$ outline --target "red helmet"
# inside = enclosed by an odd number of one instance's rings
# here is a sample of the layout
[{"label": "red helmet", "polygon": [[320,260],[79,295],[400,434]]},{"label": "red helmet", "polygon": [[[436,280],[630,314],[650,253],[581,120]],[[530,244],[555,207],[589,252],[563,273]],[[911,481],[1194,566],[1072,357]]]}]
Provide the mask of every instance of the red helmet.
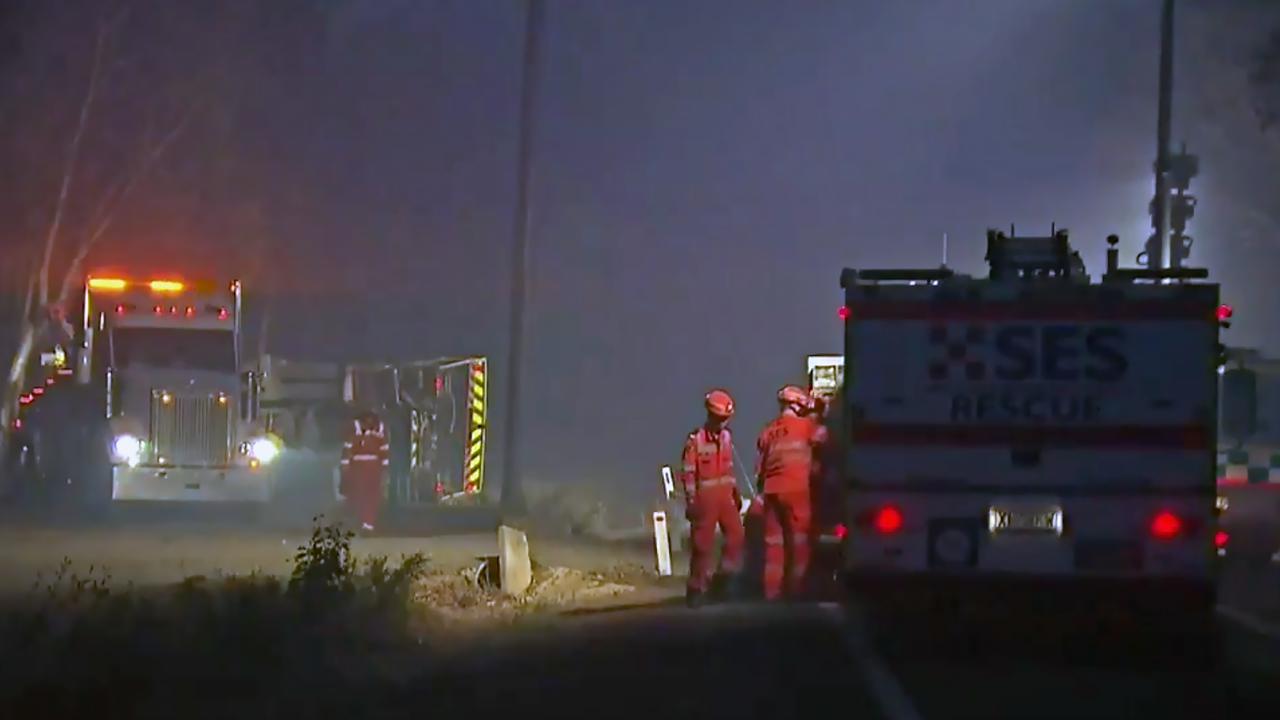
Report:
[{"label": "red helmet", "polygon": [[720,389],[716,389],[707,393],[705,397],[705,406],[708,413],[716,417],[727,419],[733,415],[735,407],[732,397],[725,391]]},{"label": "red helmet", "polygon": [[793,385],[787,385],[778,390],[777,397],[780,404],[791,406],[796,406],[806,409],[812,407],[813,401],[809,393],[799,386]]}]

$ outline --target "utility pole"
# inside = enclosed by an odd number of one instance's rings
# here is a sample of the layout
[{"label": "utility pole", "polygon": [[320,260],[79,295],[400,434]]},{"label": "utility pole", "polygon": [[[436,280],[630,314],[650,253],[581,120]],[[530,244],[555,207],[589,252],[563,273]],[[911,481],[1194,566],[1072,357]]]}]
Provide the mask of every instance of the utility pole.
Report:
[{"label": "utility pole", "polygon": [[520,516],[526,511],[526,501],[521,483],[521,466],[518,455],[519,449],[520,407],[523,354],[526,329],[527,284],[532,213],[531,191],[533,168],[533,150],[540,39],[544,10],[542,0],[528,0],[524,43],[518,157],[518,192],[514,222],[514,237],[510,288],[508,388],[506,401],[502,484],[500,502],[503,516]]},{"label": "utility pole", "polygon": [[1161,45],[1159,69],[1157,135],[1156,161],[1154,165],[1155,179],[1155,193],[1149,208],[1152,219],[1153,234],[1149,237],[1139,261],[1150,269],[1161,269],[1171,267],[1172,254],[1169,245],[1170,210],[1169,195],[1171,112],[1173,69],[1173,52],[1174,0],[1164,0],[1161,25]]},{"label": "utility pole", "polygon": [[1139,255],[1138,262],[1150,269],[1180,268],[1186,265],[1194,239],[1186,233],[1187,223],[1194,215],[1197,199],[1189,193],[1191,180],[1199,173],[1198,157],[1187,152],[1185,142],[1176,154],[1170,150],[1174,31],[1174,0],[1164,0],[1161,27],[1161,48],[1159,74],[1159,98],[1157,132],[1157,154],[1154,166],[1155,176],[1155,194],[1149,206],[1152,221],[1153,233],[1148,239],[1143,253]]}]

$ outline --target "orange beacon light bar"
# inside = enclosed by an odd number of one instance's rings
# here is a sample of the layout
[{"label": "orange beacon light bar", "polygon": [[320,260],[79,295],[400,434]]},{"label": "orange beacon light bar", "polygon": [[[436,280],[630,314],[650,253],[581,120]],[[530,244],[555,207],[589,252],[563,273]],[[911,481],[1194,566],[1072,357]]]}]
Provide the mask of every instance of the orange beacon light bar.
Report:
[{"label": "orange beacon light bar", "polygon": [[88,287],[93,290],[108,290],[117,291],[126,289],[128,284],[124,279],[105,277],[93,277],[88,280]]},{"label": "orange beacon light bar", "polygon": [[185,286],[182,282],[171,280],[152,280],[149,284],[150,289],[154,292],[160,293],[173,292],[180,292],[184,290]]}]

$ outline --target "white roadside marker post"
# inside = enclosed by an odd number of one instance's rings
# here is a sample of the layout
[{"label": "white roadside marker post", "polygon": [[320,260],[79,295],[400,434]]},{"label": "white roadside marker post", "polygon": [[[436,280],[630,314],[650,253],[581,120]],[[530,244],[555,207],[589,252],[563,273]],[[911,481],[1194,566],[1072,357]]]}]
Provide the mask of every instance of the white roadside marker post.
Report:
[{"label": "white roadside marker post", "polygon": [[[661,506],[668,511],[672,511],[675,495],[674,475],[669,465],[665,465],[660,468],[663,484],[664,500]],[[667,533],[669,549],[673,552],[681,552],[684,546],[684,532],[678,526],[673,534],[669,524]]]},{"label": "white roadside marker post", "polygon": [[667,577],[672,575],[671,551],[670,547],[666,515],[665,511],[654,511],[653,516],[654,537],[657,562],[657,572],[660,577]]},{"label": "white roadside marker post", "polygon": [[665,499],[669,502],[674,494],[674,479],[670,466],[664,465],[661,470],[664,487]]}]

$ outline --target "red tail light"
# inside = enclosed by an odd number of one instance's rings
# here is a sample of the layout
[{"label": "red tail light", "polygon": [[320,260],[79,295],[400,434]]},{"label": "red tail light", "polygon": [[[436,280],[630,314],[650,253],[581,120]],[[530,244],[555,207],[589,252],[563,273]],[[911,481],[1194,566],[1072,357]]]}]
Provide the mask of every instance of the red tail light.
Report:
[{"label": "red tail light", "polygon": [[851,309],[847,306],[841,306],[838,311],[839,318],[843,321],[847,321],[851,318],[852,313]]},{"label": "red tail light", "polygon": [[1181,518],[1177,515],[1169,511],[1162,511],[1153,518],[1151,523],[1150,530],[1153,537],[1162,540],[1168,540],[1178,536],[1183,530],[1184,524]]},{"label": "red tail light", "polygon": [[30,393],[35,396],[39,396],[45,394],[45,388],[41,386],[36,386],[31,389]]},{"label": "red tail light", "polygon": [[833,533],[836,539],[843,541],[846,537],[848,533],[847,527],[843,524],[838,524],[833,528]]},{"label": "red tail light", "polygon": [[126,307],[122,304],[120,304],[115,307],[115,313],[118,315],[123,315],[126,311]]},{"label": "red tail light", "polygon": [[185,310],[186,317],[190,318],[195,316],[195,307],[188,306]]},{"label": "red tail light", "polygon": [[1230,320],[1233,316],[1233,307],[1228,304],[1220,304],[1217,309],[1216,316],[1219,321],[1225,321]]},{"label": "red tail light", "polygon": [[1216,548],[1221,549],[1225,548],[1229,541],[1229,535],[1226,531],[1218,530],[1214,536],[1214,544]]},{"label": "red tail light", "polygon": [[875,512],[872,521],[872,525],[875,530],[882,534],[892,534],[901,530],[903,525],[903,516],[901,512],[897,507],[891,505],[882,507]]},{"label": "red tail light", "polygon": [[444,493],[444,486],[442,482],[437,482],[434,488],[436,496],[442,496]]}]

